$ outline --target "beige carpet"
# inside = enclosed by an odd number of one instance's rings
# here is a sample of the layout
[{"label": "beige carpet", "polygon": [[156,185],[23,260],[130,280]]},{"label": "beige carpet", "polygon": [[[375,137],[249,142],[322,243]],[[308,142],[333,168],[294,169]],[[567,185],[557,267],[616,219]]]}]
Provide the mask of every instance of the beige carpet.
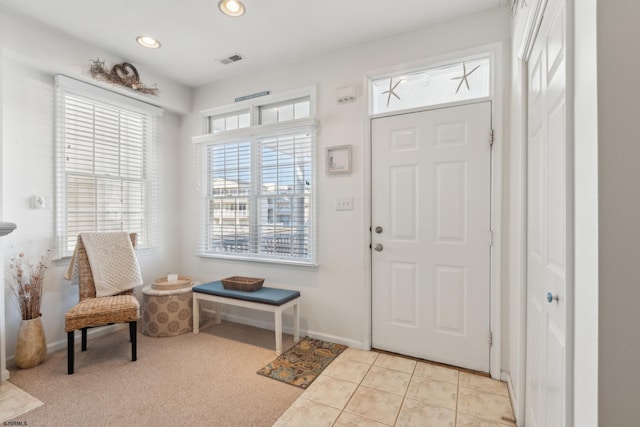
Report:
[{"label": "beige carpet", "polygon": [[[272,331],[226,322],[216,326],[211,322],[201,327],[199,335],[186,334],[173,337],[155,338],[138,334],[138,361],[131,362],[127,329],[90,341],[88,351],[81,353],[77,344],[75,374],[67,376],[66,349],[50,354],[44,364],[28,370],[11,370],[11,382],[42,401],[44,405],[14,419],[32,426],[105,426],[113,425],[158,426],[190,425],[195,426],[271,426],[304,390],[256,374],[255,372],[274,358],[275,339]],[[283,345],[285,349],[293,345],[292,336],[283,335]]]}]

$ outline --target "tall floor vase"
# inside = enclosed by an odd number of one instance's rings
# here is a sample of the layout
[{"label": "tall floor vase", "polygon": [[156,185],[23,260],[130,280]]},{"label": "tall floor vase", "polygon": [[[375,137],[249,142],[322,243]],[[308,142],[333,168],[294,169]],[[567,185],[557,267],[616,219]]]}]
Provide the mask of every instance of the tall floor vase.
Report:
[{"label": "tall floor vase", "polygon": [[18,368],[31,368],[43,363],[46,358],[47,351],[46,346],[46,341],[43,327],[41,317],[21,321],[19,328],[15,356],[15,363]]}]

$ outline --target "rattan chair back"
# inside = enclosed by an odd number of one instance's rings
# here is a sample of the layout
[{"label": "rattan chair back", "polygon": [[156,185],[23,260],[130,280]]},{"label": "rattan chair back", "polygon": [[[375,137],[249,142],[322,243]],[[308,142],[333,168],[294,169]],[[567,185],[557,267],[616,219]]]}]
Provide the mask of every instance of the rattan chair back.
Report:
[{"label": "rattan chair back", "polygon": [[[96,298],[96,289],[92,271],[90,266],[86,249],[79,235],[77,239],[76,255],[76,259],[78,271],[79,301],[82,301],[89,298]],[[130,233],[130,238],[134,249],[136,248],[137,242],[137,233]],[[122,292],[117,295],[133,295],[133,289]]]}]

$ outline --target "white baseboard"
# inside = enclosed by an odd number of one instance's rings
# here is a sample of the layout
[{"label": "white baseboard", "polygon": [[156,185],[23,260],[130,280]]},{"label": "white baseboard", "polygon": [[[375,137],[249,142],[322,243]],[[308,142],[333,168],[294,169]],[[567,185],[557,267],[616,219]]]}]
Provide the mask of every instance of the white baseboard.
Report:
[{"label": "white baseboard", "polygon": [[510,373],[505,371],[501,371],[501,380],[506,382],[508,388],[509,396],[511,402],[512,408],[516,422],[516,427],[521,425],[517,412],[518,404],[514,390],[511,378]]},{"label": "white baseboard", "polygon": [[[308,330],[300,329],[300,337],[308,336],[313,338],[340,344],[359,349],[363,349],[363,343],[359,341],[347,339],[347,338],[317,332]],[[243,324],[269,330],[275,330],[275,326],[273,322],[267,322],[258,320],[248,317],[231,314],[227,314],[223,313],[222,318],[225,320],[236,323]],[[201,307],[201,315],[205,314],[209,317],[215,317],[215,310],[207,308]],[[293,327],[283,325],[283,332],[289,334],[293,334]]]}]

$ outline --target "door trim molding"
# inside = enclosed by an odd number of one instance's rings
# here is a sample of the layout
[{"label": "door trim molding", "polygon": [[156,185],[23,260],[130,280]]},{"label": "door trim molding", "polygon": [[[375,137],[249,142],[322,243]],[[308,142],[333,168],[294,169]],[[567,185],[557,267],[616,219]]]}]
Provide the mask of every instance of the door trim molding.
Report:
[{"label": "door trim molding", "polygon": [[521,176],[520,199],[519,234],[520,245],[518,246],[520,265],[518,289],[519,287],[519,343],[514,347],[518,349],[518,384],[516,394],[517,399],[514,405],[516,420],[523,423],[525,419],[526,409],[526,361],[527,339],[527,236],[528,218],[527,214],[528,208],[527,200],[528,196],[528,158],[527,154],[528,146],[528,64],[533,47],[542,23],[543,13],[546,8],[547,0],[542,0],[535,3],[535,9],[530,13],[526,23],[522,42],[519,48],[518,61],[520,67],[519,82],[521,93],[520,117],[521,125],[519,135]]},{"label": "door trim molding", "polygon": [[[506,140],[505,135],[503,100],[505,71],[504,52],[505,47],[502,41],[459,51],[420,62],[425,65],[481,53],[490,53],[493,65],[492,81],[493,93],[491,97],[480,100],[472,100],[462,104],[470,104],[479,101],[491,101],[491,119],[495,137],[491,154],[491,227],[493,231],[493,243],[491,247],[490,288],[490,327],[493,337],[492,345],[490,349],[490,365],[489,370],[491,377],[498,380],[502,378],[501,345],[502,329],[501,325],[502,317],[502,261],[503,229],[507,229],[508,225],[502,225],[503,187],[503,146]],[[363,222],[367,227],[371,226],[372,191],[371,140],[372,136],[371,129],[373,116],[369,115],[368,107],[371,99],[369,81],[388,73],[416,67],[416,62],[409,64],[403,64],[373,71],[363,76],[363,87],[367,88],[364,95],[365,104],[363,112],[364,136],[367,143],[363,145],[363,170],[365,178],[363,188],[363,202],[369,209],[363,209]],[[362,342],[364,349],[371,350],[372,340],[372,260],[370,252],[364,263],[364,276],[366,285],[363,294],[368,303],[365,304]],[[363,246],[368,247],[371,243],[371,233],[364,233]],[[392,115],[403,114],[407,111],[399,111]],[[428,110],[431,108],[421,108],[416,111]]]}]

